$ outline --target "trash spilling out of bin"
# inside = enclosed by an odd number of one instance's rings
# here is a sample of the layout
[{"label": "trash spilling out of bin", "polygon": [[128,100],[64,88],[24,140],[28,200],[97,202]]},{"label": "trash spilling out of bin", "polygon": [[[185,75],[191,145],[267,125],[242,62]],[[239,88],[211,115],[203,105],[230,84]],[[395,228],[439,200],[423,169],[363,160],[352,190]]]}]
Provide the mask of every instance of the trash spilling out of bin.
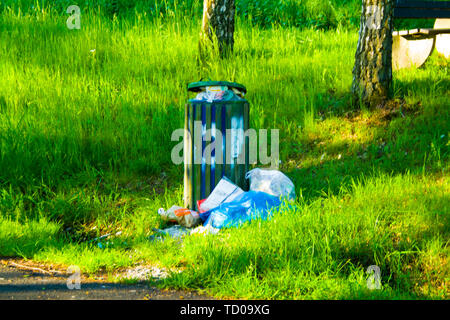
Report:
[{"label": "trash spilling out of bin", "polygon": [[260,169],[254,169],[247,173],[247,178],[251,179],[250,187],[250,191],[245,192],[226,177],[222,178],[208,198],[202,200],[198,202],[199,212],[177,206],[173,206],[166,211],[162,207],[158,212],[163,220],[169,222],[177,223],[177,225],[164,229],[154,229],[158,233],[150,238],[153,240],[163,240],[164,236],[169,236],[176,239],[180,239],[187,235],[198,234],[217,234],[222,228],[237,227],[248,221],[256,219],[266,220],[281,206],[284,200],[295,200],[295,189],[291,180],[281,172],[276,170]]},{"label": "trash spilling out of bin", "polygon": [[250,140],[246,132],[249,128],[249,103],[244,97],[247,91],[244,85],[225,81],[200,81],[188,84],[187,90],[196,94],[195,98],[190,99],[185,109],[184,138],[183,154],[184,160],[184,207],[175,205],[167,209],[161,208],[157,211],[164,222],[177,224],[161,230],[157,229],[151,239],[163,239],[169,237],[180,239],[189,234],[217,234],[222,228],[237,227],[253,219],[267,220],[281,205],[286,200],[295,201],[295,187],[291,180],[279,170],[259,169],[250,170],[249,150]]},{"label": "trash spilling out of bin", "polygon": [[279,198],[260,191],[249,191],[243,193],[231,202],[223,203],[217,207],[200,215],[203,221],[205,219],[205,226],[209,225],[214,228],[219,229],[226,227],[237,227],[248,221],[259,218],[263,220],[267,219],[272,209],[280,206],[282,202]]},{"label": "trash spilling out of bin", "polygon": [[231,202],[232,201],[244,192],[241,188],[236,185],[227,178],[223,177],[219,182],[210,195],[206,199],[198,201],[198,208],[200,213],[203,213],[212,209],[218,206],[223,203]]},{"label": "trash spilling out of bin", "polygon": [[174,205],[166,211],[162,208],[159,209],[158,212],[163,220],[177,223],[182,226],[190,228],[195,226],[201,223],[201,220],[197,212],[189,209]]}]

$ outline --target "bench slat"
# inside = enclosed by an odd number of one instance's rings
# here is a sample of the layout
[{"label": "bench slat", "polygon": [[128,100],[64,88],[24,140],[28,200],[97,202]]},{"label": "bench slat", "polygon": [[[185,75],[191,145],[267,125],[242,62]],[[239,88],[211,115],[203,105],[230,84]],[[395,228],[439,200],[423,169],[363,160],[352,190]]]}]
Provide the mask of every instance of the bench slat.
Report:
[{"label": "bench slat", "polygon": [[418,39],[431,38],[439,34],[450,34],[450,28],[439,28],[435,29],[427,28],[418,28],[414,29],[408,30],[395,31],[393,32],[393,36],[402,36],[406,38],[411,40]]},{"label": "bench slat", "polygon": [[396,0],[394,7],[394,17],[397,18],[450,18],[450,1],[424,1]]},{"label": "bench slat", "polygon": [[397,18],[450,18],[450,7],[447,9],[440,9],[440,10],[420,8],[409,8],[395,7],[394,10],[394,17]]},{"label": "bench slat", "polygon": [[436,9],[444,9],[449,8],[450,10],[450,1],[417,1],[401,0],[397,0],[395,4],[395,7],[404,8],[420,8],[427,9],[425,8]]}]

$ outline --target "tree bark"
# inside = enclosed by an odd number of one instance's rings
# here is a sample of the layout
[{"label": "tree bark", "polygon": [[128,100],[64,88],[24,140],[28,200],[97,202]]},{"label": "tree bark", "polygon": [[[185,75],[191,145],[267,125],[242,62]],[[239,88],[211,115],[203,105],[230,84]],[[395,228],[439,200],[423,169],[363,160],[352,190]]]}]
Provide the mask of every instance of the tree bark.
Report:
[{"label": "tree bark", "polygon": [[352,92],[356,98],[361,99],[362,103],[371,107],[381,105],[389,98],[392,79],[392,44],[393,12],[394,0],[362,0],[362,9],[360,22],[359,39],[355,56],[355,62],[353,70],[353,75]]},{"label": "tree bark", "polygon": [[204,0],[203,17],[200,44],[200,52],[201,56],[205,54],[205,51],[217,48],[221,57],[225,56],[233,51],[234,41],[235,17],[235,0]]}]

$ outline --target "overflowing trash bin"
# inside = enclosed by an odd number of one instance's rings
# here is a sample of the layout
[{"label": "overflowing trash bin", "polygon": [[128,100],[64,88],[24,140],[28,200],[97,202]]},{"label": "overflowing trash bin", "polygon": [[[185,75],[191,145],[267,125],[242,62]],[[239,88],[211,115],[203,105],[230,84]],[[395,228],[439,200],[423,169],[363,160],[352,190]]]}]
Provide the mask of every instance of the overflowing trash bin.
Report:
[{"label": "overflowing trash bin", "polygon": [[295,199],[295,187],[292,181],[280,171],[260,168],[249,171],[249,136],[245,133],[249,128],[249,103],[244,97],[246,90],[244,86],[233,82],[215,81],[202,81],[189,84],[187,89],[197,95],[190,100],[185,109],[184,152],[184,207],[174,205],[167,209],[160,208],[158,212],[165,227],[169,223],[177,224],[163,229],[155,229],[156,234],[151,236],[150,240],[162,240],[167,236],[178,239],[190,234],[217,234],[222,228],[237,227],[251,220],[258,219],[265,220],[270,218],[281,206],[286,201],[292,203]]},{"label": "overflowing trash bin", "polygon": [[247,89],[242,85],[237,83],[221,81],[201,81],[188,84],[188,91],[195,93],[195,97],[189,100],[185,110],[184,162],[185,166],[184,175],[184,207],[193,210],[198,210],[197,204],[199,200],[206,199],[224,176],[243,190],[248,190],[248,183],[245,177],[249,166],[249,147],[248,138],[244,133],[249,127],[249,103],[244,97]]}]

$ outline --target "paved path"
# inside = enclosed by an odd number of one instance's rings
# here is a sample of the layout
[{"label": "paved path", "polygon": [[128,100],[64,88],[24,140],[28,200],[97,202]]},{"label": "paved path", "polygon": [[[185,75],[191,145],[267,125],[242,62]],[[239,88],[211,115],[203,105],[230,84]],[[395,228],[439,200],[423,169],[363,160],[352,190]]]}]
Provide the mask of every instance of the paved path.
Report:
[{"label": "paved path", "polygon": [[130,285],[124,284],[110,283],[104,280],[96,280],[81,278],[81,287],[79,290],[75,289],[70,290],[67,285],[67,280],[70,275],[60,274],[51,274],[43,270],[23,270],[4,264],[0,266],[0,300],[9,300],[13,299],[28,300],[92,300],[96,299],[117,300],[171,300],[178,299],[201,300],[211,299],[210,297],[193,292],[170,290],[162,290],[151,287],[145,283],[132,284]]}]

